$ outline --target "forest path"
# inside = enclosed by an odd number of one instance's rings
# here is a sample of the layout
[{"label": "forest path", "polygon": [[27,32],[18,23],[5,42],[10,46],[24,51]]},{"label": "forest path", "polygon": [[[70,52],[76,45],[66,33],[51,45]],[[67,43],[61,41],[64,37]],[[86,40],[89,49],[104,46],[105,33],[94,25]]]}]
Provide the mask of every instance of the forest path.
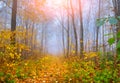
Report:
[{"label": "forest path", "polygon": [[43,60],[44,64],[43,63],[44,67],[43,65],[44,68],[42,69],[45,69],[41,72],[43,73],[43,77],[41,77],[44,83],[45,79],[47,81],[56,81],[56,83],[59,79],[59,82],[61,78],[62,79],[61,75],[62,77],[66,70],[65,64],[64,66],[64,61],[63,63],[61,59],[60,61],[61,58],[60,57],[52,56],[51,57],[47,57],[43,58],[44,62]]},{"label": "forest path", "polygon": [[36,68],[36,73],[38,77],[36,78],[35,76],[33,80],[30,79],[29,82],[27,79],[27,82],[31,83],[35,82],[36,83],[64,83],[63,80],[64,82],[64,77],[62,76],[66,76],[63,74],[67,73],[67,66],[65,64],[64,59],[63,61],[61,57],[53,56],[47,56],[45,57],[44,57],[41,59],[42,69]]}]

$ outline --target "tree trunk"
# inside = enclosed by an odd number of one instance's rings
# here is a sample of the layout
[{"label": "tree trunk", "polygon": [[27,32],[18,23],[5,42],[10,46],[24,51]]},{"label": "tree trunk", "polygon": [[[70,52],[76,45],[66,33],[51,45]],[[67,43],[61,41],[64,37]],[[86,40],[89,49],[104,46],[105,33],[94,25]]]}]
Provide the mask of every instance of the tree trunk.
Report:
[{"label": "tree trunk", "polygon": [[11,30],[13,33],[11,37],[11,43],[14,44],[15,44],[16,40],[14,31],[16,30],[16,22],[17,10],[17,0],[13,0],[12,6],[12,10],[11,23]]},{"label": "tree trunk", "polygon": [[[99,48],[99,28],[101,27],[97,27],[96,30],[96,52],[98,52]],[[99,6],[99,7],[98,10],[99,8],[98,13],[98,20],[100,18],[100,14],[101,4],[101,0],[99,0],[99,4],[98,2]]]},{"label": "tree trunk", "polygon": [[66,56],[65,53],[66,55],[65,44],[65,37],[64,28],[64,24],[62,22],[62,38],[63,50],[63,55]]},{"label": "tree trunk", "polygon": [[[120,0],[117,0],[117,11],[116,15],[119,16],[120,16]],[[119,55],[120,57],[120,48],[117,48],[116,53],[117,51],[117,55],[116,57],[117,59]],[[117,32],[116,30],[117,34],[120,33],[120,22],[118,23]],[[117,38],[117,45],[118,43],[119,41],[120,43],[120,38]],[[120,61],[118,61],[119,62],[120,64]]]},{"label": "tree trunk", "polygon": [[77,39],[77,34],[75,22],[74,11],[72,1],[70,0],[71,9],[72,13],[71,18],[72,16],[72,21],[74,33],[75,43],[75,55],[77,55],[78,51],[78,39],[77,41],[78,37]]},{"label": "tree trunk", "polygon": [[[118,16],[120,16],[120,0],[112,0],[113,2],[113,3],[115,14],[116,18]],[[117,53],[114,57],[114,68],[116,68],[117,62],[117,58],[120,53],[120,49],[118,49],[120,48],[116,49],[116,53]],[[120,23],[118,23],[116,31],[116,34],[120,33]],[[116,42],[117,44],[120,40],[119,38],[117,38],[117,42]]]},{"label": "tree trunk", "polygon": [[67,31],[67,52],[66,56],[68,57],[69,56],[70,48],[70,28],[69,24],[70,26],[69,21],[69,2],[67,2],[68,9],[67,10],[67,28],[68,26]]},{"label": "tree trunk", "polygon": [[83,58],[84,45],[84,34],[83,23],[82,10],[82,5],[81,7],[82,3],[81,5],[81,0],[79,0],[79,8],[80,20],[80,53]]}]

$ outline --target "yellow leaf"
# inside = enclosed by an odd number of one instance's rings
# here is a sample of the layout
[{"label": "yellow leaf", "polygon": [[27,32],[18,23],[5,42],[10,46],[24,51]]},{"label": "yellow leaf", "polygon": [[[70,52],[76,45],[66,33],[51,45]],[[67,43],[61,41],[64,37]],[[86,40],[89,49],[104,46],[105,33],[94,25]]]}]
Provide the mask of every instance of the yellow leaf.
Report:
[{"label": "yellow leaf", "polygon": [[14,58],[14,54],[10,53],[10,56],[13,60]]}]

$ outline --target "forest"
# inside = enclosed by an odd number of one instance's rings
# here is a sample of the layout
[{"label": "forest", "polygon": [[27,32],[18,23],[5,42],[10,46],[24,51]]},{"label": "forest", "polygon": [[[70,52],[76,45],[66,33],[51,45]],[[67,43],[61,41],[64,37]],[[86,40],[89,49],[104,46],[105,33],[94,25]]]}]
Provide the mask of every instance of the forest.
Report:
[{"label": "forest", "polygon": [[0,0],[0,83],[120,83],[120,0]]}]

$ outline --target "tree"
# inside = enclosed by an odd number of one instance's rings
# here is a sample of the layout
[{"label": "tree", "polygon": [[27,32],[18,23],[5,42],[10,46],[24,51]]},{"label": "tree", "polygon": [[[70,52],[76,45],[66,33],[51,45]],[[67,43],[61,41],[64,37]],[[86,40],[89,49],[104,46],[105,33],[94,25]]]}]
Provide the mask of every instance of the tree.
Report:
[{"label": "tree", "polygon": [[71,15],[73,27],[74,34],[75,44],[75,55],[79,54],[78,53],[78,39],[76,27],[75,22],[75,18],[74,7],[72,3],[72,0],[70,0],[71,11],[72,15]]},{"label": "tree", "polygon": [[[98,47],[99,49],[98,45],[99,47],[99,28],[101,27],[97,27],[96,30],[96,52],[98,52]],[[99,3],[98,11],[98,20],[100,18],[100,14],[101,4],[101,0],[99,0],[99,1],[98,5]]]},{"label": "tree", "polygon": [[82,5],[81,7],[82,3],[81,5],[81,0],[77,0],[79,1],[79,9],[80,21],[80,53],[83,57],[84,45],[84,34],[83,23],[82,10]]},{"label": "tree", "polygon": [[69,13],[69,1],[67,1],[67,28],[68,26],[67,31],[67,51],[66,56],[69,56],[70,48],[70,27],[69,18],[70,20]]},{"label": "tree", "polygon": [[[120,0],[112,0],[113,2],[114,10],[116,18],[118,16],[120,16]],[[120,32],[120,23],[118,23],[116,31],[118,35]],[[120,50],[119,52],[120,49],[119,48],[116,50],[118,55],[120,54]],[[117,44],[120,42],[120,38],[117,38]]]},{"label": "tree", "polygon": [[11,30],[13,33],[12,37],[11,38],[11,43],[14,44],[15,44],[15,35],[14,31],[16,30],[16,22],[17,10],[17,0],[13,0],[12,5],[12,9],[11,22]]},{"label": "tree", "polygon": [[[120,16],[120,0],[117,0],[118,6],[118,11],[117,16]],[[119,34],[120,32],[120,22],[117,29],[117,34]],[[118,42],[120,45],[119,41],[120,43],[120,38],[118,38],[117,40],[117,44]],[[118,54],[120,54],[120,48],[117,49]]]}]

